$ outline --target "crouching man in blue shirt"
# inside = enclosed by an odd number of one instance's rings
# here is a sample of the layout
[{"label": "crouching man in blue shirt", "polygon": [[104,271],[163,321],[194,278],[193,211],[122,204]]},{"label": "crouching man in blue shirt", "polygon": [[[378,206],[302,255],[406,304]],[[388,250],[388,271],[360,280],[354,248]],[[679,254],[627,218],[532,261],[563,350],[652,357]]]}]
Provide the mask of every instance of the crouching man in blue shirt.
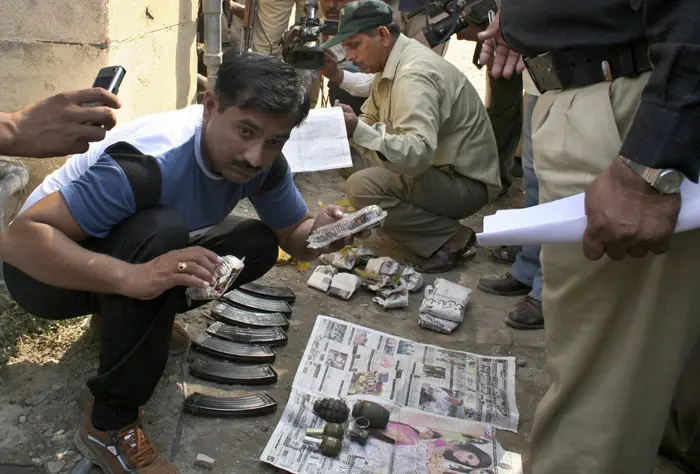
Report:
[{"label": "crouching man in blue shirt", "polygon": [[[278,245],[299,260],[311,260],[320,253],[339,250],[347,240],[316,252],[308,251],[306,239],[312,230],[342,217],[342,207],[330,206],[313,219],[296,186],[281,150],[293,130],[309,113],[309,99],[293,68],[276,58],[254,54],[240,55],[233,51],[225,54],[215,91],[207,91],[202,104],[141,118],[115,129],[86,153],[73,156],[63,167],[47,177],[27,200],[21,213],[2,236],[5,279],[11,295],[23,309],[43,319],[62,319],[101,313],[99,372],[87,382],[95,399],[75,437],[79,450],[107,473],[176,473],[172,464],[157,455],[142,426],[139,409],[149,400],[165,367],[170,347],[187,348],[187,334],[173,323],[176,314],[188,311],[184,288],[212,285],[218,258],[229,253],[245,260],[245,267],[235,284],[257,280],[276,263]],[[228,215],[244,197],[251,201],[261,220],[234,218]]]}]

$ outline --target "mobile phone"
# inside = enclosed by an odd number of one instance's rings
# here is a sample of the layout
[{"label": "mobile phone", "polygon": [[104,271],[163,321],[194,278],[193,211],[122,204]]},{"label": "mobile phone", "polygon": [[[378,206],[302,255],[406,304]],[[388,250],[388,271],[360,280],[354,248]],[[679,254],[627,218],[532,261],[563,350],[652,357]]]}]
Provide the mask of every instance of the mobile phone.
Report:
[{"label": "mobile phone", "polygon": [[118,94],[119,88],[127,70],[121,66],[109,66],[101,69],[98,73],[92,87],[100,87],[114,94]]}]

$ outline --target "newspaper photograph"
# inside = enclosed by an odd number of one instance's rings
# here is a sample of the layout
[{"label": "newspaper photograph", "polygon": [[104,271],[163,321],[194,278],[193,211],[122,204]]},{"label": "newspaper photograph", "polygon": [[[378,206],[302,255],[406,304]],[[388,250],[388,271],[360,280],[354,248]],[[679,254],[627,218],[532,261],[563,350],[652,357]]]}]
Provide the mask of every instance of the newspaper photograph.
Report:
[{"label": "newspaper photograph", "polygon": [[[356,474],[423,473],[522,474],[522,461],[518,454],[505,451],[496,441],[494,435],[496,426],[516,431],[518,420],[514,389],[515,369],[513,358],[492,358],[421,344],[325,316],[319,316],[294,380],[290,397],[281,419],[259,459],[281,469],[295,473],[341,473]],[[314,402],[325,397],[340,398],[351,408],[357,400],[369,400],[384,406],[391,413],[388,426],[381,432],[395,440],[395,445],[371,436],[364,446],[344,438],[339,456],[329,457],[303,442],[307,428],[322,428],[326,422],[313,413]],[[344,426],[349,427],[351,416]]]}]

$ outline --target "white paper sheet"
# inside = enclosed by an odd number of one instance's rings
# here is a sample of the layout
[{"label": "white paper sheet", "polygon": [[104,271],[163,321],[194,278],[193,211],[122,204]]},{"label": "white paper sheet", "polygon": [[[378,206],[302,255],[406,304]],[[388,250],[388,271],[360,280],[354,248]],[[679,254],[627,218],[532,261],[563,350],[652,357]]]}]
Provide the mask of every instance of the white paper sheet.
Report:
[{"label": "white paper sheet", "polygon": [[[572,242],[581,242],[586,225],[586,218],[584,204],[584,193],[529,208],[497,211],[494,215],[484,217],[483,232],[477,235],[478,243],[484,247]],[[682,205],[675,232],[680,232],[700,228],[700,185],[686,181],[681,188]]]},{"label": "white paper sheet", "polygon": [[352,162],[348,138],[341,107],[324,108],[312,109],[303,124],[292,131],[291,136],[283,148],[283,152],[293,173],[307,172],[352,167]]}]

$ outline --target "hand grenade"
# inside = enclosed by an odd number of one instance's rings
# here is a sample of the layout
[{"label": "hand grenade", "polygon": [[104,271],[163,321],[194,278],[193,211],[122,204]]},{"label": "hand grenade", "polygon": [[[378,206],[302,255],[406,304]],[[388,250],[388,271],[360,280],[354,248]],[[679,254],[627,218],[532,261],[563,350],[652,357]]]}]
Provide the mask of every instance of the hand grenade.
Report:
[{"label": "hand grenade", "polygon": [[318,416],[328,422],[335,423],[343,423],[348,419],[349,413],[349,409],[345,403],[340,399],[324,398],[325,399],[318,400],[314,403],[313,412]]}]

